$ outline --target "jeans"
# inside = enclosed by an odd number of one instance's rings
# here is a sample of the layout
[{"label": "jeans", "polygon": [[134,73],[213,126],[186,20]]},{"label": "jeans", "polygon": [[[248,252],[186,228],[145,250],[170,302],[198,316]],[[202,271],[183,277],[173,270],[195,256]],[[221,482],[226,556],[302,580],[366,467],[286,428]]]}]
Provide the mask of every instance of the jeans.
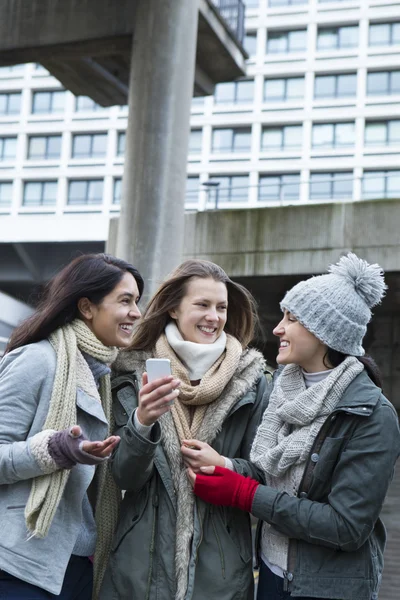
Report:
[{"label": "jeans", "polygon": [[284,579],[276,575],[261,561],[261,565],[259,575],[259,579],[257,596],[257,600],[321,600],[323,599],[304,597],[293,597],[290,592],[283,590]]},{"label": "jeans", "polygon": [[15,577],[9,574],[4,571],[0,571],[0,600],[50,600],[54,599],[63,600],[91,600],[93,581],[93,566],[90,560],[86,557],[81,557],[72,555],[66,571],[62,588],[60,595],[56,595],[49,592]]}]

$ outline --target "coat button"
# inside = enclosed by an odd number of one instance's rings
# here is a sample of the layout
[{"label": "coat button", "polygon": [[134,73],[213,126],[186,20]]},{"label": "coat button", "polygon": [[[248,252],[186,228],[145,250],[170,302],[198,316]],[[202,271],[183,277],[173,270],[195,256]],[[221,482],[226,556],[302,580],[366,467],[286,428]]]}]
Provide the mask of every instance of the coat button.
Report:
[{"label": "coat button", "polygon": [[362,407],[363,412],[364,411],[365,411],[369,410],[365,407]]},{"label": "coat button", "polygon": [[301,498],[308,498],[308,496],[307,492],[304,491],[300,493],[299,496]]},{"label": "coat button", "polygon": [[336,415],[334,415],[331,417],[331,421],[334,421],[336,419]]},{"label": "coat button", "polygon": [[289,572],[288,574],[287,572],[287,578],[289,582],[290,580],[290,583],[293,579],[293,573]]},{"label": "coat button", "polygon": [[313,453],[311,456],[311,460],[313,463],[317,463],[319,459],[319,455],[317,453]]}]

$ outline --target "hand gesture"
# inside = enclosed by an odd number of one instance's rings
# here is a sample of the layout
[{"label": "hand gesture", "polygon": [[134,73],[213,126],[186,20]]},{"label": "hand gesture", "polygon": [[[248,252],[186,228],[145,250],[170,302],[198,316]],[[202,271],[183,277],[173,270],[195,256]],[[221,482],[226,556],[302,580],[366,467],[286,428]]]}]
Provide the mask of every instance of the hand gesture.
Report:
[{"label": "hand gesture", "polygon": [[202,467],[213,466],[218,466],[225,467],[225,459],[209,445],[207,443],[196,440],[183,440],[181,451],[185,466],[191,468],[194,473],[198,473]]},{"label": "hand gesture", "polygon": [[160,378],[148,383],[147,373],[144,373],[142,379],[142,387],[139,393],[139,406],[136,413],[139,422],[143,425],[149,426],[155,423],[161,415],[169,411],[174,401],[179,394],[180,380],[176,379],[171,375]]}]

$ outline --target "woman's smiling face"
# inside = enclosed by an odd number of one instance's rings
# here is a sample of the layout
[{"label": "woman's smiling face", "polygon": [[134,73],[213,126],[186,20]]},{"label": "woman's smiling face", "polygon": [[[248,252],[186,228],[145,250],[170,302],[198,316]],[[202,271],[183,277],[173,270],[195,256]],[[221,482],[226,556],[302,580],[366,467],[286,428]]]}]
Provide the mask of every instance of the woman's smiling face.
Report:
[{"label": "woman's smiling face", "polygon": [[273,332],[280,340],[278,355],[276,360],[279,365],[296,364],[300,366],[307,372],[320,372],[328,368],[324,363],[324,358],[327,350],[326,346],[309,331],[289,312],[285,309],[283,318],[278,325],[274,328]]},{"label": "woman's smiling face", "polygon": [[215,342],[221,334],[225,326],[227,320],[228,294],[226,285],[222,282],[216,281],[212,278],[205,278],[193,277],[186,283],[186,293],[179,305],[176,309],[170,311],[170,315],[176,322],[178,328],[184,340],[204,344],[211,344]]}]

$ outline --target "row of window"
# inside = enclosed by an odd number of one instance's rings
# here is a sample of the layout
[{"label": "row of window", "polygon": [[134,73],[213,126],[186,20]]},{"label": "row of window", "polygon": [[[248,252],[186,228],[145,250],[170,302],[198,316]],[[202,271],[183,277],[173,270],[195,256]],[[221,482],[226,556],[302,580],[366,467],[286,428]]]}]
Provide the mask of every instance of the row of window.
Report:
[{"label": "row of window", "polygon": [[[312,125],[312,149],[331,149],[354,146],[355,142],[355,122],[340,122],[338,123],[320,123]],[[262,128],[261,145],[261,151],[274,151],[298,149],[302,147],[303,139],[303,125],[286,125],[284,126],[270,126]],[[236,127],[234,128],[214,128],[212,138],[212,153],[238,153],[251,151],[251,127]],[[364,133],[364,146],[380,146],[400,145],[400,120],[394,118],[393,120],[366,122]],[[193,129],[190,134],[189,153],[200,153],[202,149],[202,129]]]},{"label": "row of window", "polygon": [[[33,92],[32,97],[31,114],[45,114],[60,113],[64,111],[66,94],[65,90],[50,90],[48,91],[39,91]],[[6,93],[0,93],[0,115],[8,115],[19,114],[21,109],[21,92],[8,92]],[[75,99],[75,112],[98,111],[103,111],[107,109],[99,105],[90,98],[86,96],[77,96]]]},{"label": "row of window", "polygon": [[[303,182],[309,186],[308,194],[309,200],[350,200],[353,195],[353,188],[354,178],[351,172],[320,172],[311,174],[309,182]],[[261,175],[259,179],[258,192],[258,200],[266,202],[293,201],[300,200],[300,173],[292,174]],[[249,179],[247,175],[225,175],[223,176],[210,176],[209,181],[215,185],[205,187],[208,202],[215,204],[222,203],[244,203],[248,201],[249,189]],[[373,199],[396,198],[400,197],[400,170],[386,171],[366,171],[362,179],[362,199]],[[199,177],[189,177],[187,181],[186,202],[190,203],[198,203],[200,184]]]},{"label": "row of window", "polygon": [[[292,6],[303,5],[308,4],[308,0],[268,0],[268,6],[273,7],[288,6]],[[259,0],[244,0],[245,6],[248,8],[257,8],[259,5]],[[318,0],[319,3],[323,3],[342,2],[348,0]]]},{"label": "row of window", "polygon": [[[107,143],[108,133],[102,133],[88,134],[74,134],[72,140],[71,158],[85,159],[88,158],[105,158],[107,151]],[[35,135],[29,136],[28,141],[27,158],[33,160],[54,160],[59,159],[61,154],[62,136],[55,134],[56,135]],[[0,160],[11,160],[16,158],[17,138],[14,136],[0,138]],[[116,152],[117,156],[124,156],[125,150],[125,142],[126,136],[125,132],[118,132]]]},{"label": "row of window", "polygon": [[[103,179],[91,179],[89,180],[69,180],[68,185],[67,204],[70,206],[101,205],[103,201]],[[56,206],[58,184],[57,181],[28,181],[24,183],[22,203],[24,207]],[[12,202],[13,188],[13,182],[4,181],[0,183],[0,208],[10,207]],[[122,182],[121,178],[115,178],[113,184],[113,204],[119,204],[121,197],[121,190]]]},{"label": "row of window", "polygon": [[[326,75],[316,75],[314,82],[314,99],[350,97],[357,95],[357,73],[338,73]],[[282,78],[265,78],[263,98],[265,102],[282,102],[300,100],[304,98],[305,81],[304,77],[286,77]],[[239,104],[252,102],[254,98],[254,80],[241,80],[234,82],[223,83],[216,86],[214,101],[218,104]],[[371,96],[400,94],[400,70],[391,70],[389,71],[375,71],[367,73],[367,95]]]},{"label": "row of window", "polygon": [[[322,26],[318,27],[316,48],[321,51],[341,49],[356,48],[359,42],[359,25],[344,25],[342,26]],[[268,30],[267,34],[266,53],[268,54],[302,52],[307,50],[307,28],[301,29],[279,30],[278,31]],[[400,44],[400,22],[390,22],[388,23],[374,23],[369,25],[369,46],[390,46]],[[245,34],[244,45],[249,55],[255,55],[257,51],[257,31],[250,31]]]}]

